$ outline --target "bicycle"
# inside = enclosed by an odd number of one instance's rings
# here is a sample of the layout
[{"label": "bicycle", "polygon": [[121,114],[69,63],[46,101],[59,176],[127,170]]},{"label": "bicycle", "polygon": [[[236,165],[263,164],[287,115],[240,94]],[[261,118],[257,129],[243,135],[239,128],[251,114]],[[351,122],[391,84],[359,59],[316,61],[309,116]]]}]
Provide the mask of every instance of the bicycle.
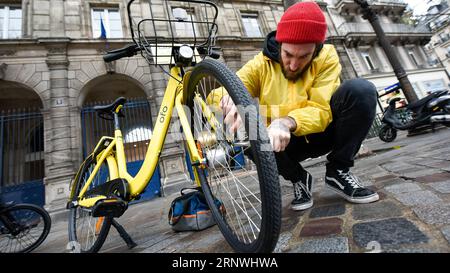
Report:
[{"label": "bicycle", "polygon": [[42,244],[48,235],[51,227],[51,219],[47,211],[37,205],[31,204],[7,204],[0,202],[0,253],[27,253],[32,251]]},{"label": "bicycle", "polygon": [[[71,193],[67,207],[69,211],[69,240],[77,242],[81,252],[96,252],[100,250],[108,234],[113,218],[119,217],[126,211],[129,202],[138,198],[149,182],[156,168],[169,127],[174,108],[184,136],[184,142],[193,167],[195,183],[201,187],[220,231],[235,252],[272,252],[278,240],[281,223],[281,194],[277,168],[273,152],[262,150],[264,145],[270,145],[266,129],[259,117],[258,108],[238,77],[223,64],[215,60],[220,57],[215,44],[218,8],[213,2],[192,0],[186,1],[177,0],[164,1],[166,11],[170,14],[169,1],[188,8],[203,11],[203,20],[196,20],[190,15],[177,14],[177,18],[155,18],[150,4],[151,18],[140,20],[138,24],[134,24],[131,15],[132,0],[126,5],[133,44],[107,53],[103,59],[108,62],[140,53],[150,65],[157,65],[170,77],[168,82],[144,162],[136,176],[132,177],[127,171],[122,132],[120,128],[120,116],[124,115],[122,108],[126,100],[123,96],[109,105],[96,107],[100,117],[113,121],[115,125],[114,137],[102,137],[93,151],[83,162],[71,184]],[[227,93],[238,107],[238,112],[245,122],[240,135],[229,132],[217,107],[217,99]],[[194,35],[189,39],[176,37],[173,26],[177,24],[191,24]],[[169,38],[158,37],[155,26],[161,22],[169,24]],[[170,72],[163,67],[164,60],[169,63]],[[251,127],[257,129],[256,137],[252,137]],[[217,208],[215,200],[221,200],[222,208]],[[154,35],[147,35],[149,30]],[[199,29],[203,29],[204,37]]]}]

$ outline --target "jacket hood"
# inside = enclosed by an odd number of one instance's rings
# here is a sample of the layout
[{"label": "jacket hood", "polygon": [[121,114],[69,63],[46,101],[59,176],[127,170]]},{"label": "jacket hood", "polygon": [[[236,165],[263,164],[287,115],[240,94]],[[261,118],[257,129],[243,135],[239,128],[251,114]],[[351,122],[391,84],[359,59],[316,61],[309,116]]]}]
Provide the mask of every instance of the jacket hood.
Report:
[{"label": "jacket hood", "polygon": [[264,43],[263,54],[268,57],[272,60],[276,62],[279,62],[279,44],[275,39],[276,35],[276,31],[271,31],[266,37]]}]

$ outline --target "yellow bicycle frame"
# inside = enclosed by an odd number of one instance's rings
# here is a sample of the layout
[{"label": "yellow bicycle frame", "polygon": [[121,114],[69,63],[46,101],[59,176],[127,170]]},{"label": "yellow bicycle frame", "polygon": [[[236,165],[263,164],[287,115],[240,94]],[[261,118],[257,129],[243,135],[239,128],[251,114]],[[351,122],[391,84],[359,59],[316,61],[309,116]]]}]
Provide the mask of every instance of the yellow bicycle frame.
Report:
[{"label": "yellow bicycle frame", "polygon": [[[94,178],[105,160],[109,170],[110,180],[121,178],[126,180],[129,184],[130,198],[132,199],[138,196],[147,186],[157,166],[159,159],[169,127],[174,105],[175,105],[185,137],[190,158],[193,165],[205,163],[197,149],[188,119],[183,108],[183,82],[181,78],[181,71],[179,67],[173,67],[170,72],[171,76],[166,89],[146,155],[142,166],[134,178],[128,173],[126,163],[122,132],[119,130],[115,130],[114,137],[106,148],[96,156],[96,166],[80,192],[77,199],[80,206],[85,207],[93,207],[97,201],[106,197],[100,196],[92,198],[83,198]],[[203,108],[208,108],[200,97],[196,96],[195,99]],[[196,169],[194,168],[195,181],[199,185],[199,179]],[[93,151],[97,150],[104,137]],[[189,76],[189,72],[185,75],[185,79]]]}]

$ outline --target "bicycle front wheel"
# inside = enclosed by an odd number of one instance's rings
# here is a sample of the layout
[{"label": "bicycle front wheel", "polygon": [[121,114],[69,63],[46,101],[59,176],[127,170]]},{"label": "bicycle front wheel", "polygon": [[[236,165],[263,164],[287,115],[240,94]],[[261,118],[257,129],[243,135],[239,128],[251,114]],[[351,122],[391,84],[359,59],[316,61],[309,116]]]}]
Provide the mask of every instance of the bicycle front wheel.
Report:
[{"label": "bicycle front wheel", "polygon": [[[206,165],[200,167],[196,166],[199,180],[210,208],[218,226],[230,246],[237,252],[272,252],[278,240],[281,223],[281,195],[277,168],[274,153],[268,148],[269,143],[266,129],[259,117],[258,108],[238,77],[224,65],[214,60],[204,60],[197,65],[189,76],[186,93],[184,101],[191,111],[192,127],[197,146],[202,157],[206,159]],[[222,112],[218,106],[218,102],[225,92],[229,95],[237,107],[244,124],[237,135],[230,132],[225,124]]]},{"label": "bicycle front wheel", "polygon": [[[69,242],[72,252],[79,252],[94,253],[98,252],[104,243],[109,232],[112,221],[112,217],[94,217],[91,210],[79,206],[77,206],[70,209],[68,225]],[[91,157],[87,158],[82,167],[79,174],[76,176],[72,186],[72,194],[77,197],[84,186],[98,163]],[[109,170],[106,163],[103,163],[93,180],[88,190],[100,185],[110,180],[109,175]]]},{"label": "bicycle front wheel", "polygon": [[51,226],[51,219],[47,211],[38,206],[30,204],[18,204],[2,209],[0,217],[0,253],[27,253],[37,248],[46,238],[49,233]]}]

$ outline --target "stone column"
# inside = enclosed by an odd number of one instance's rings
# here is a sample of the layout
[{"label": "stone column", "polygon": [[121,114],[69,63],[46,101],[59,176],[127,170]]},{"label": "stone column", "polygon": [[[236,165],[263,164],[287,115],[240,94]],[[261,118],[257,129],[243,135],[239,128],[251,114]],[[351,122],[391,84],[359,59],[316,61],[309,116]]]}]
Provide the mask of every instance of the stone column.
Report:
[{"label": "stone column", "polygon": [[73,162],[71,150],[71,138],[72,134],[71,129],[69,100],[68,77],[68,68],[67,49],[68,39],[51,38],[40,41],[46,44],[48,51],[46,62],[50,72],[49,82],[50,96],[50,105],[46,118],[45,138],[46,154],[46,173],[44,181],[46,188],[46,206],[49,211],[53,212],[65,209],[65,205],[69,191],[69,184],[74,174],[75,167]]},{"label": "stone column", "polygon": [[430,68],[430,65],[428,63],[428,58],[425,52],[423,47],[419,45],[416,46],[417,50],[416,51],[420,57],[419,61],[422,66],[422,68]]},{"label": "stone column", "polygon": [[65,35],[65,28],[64,13],[65,15],[64,8],[64,1],[66,0],[50,0],[50,36],[53,37],[64,37]]},{"label": "stone column", "polygon": [[347,51],[346,52],[345,46],[342,41],[338,41],[337,38],[333,43],[335,47],[338,54],[342,69],[341,76],[343,80],[347,80],[352,79],[357,77],[357,73],[354,67],[353,66]]}]

